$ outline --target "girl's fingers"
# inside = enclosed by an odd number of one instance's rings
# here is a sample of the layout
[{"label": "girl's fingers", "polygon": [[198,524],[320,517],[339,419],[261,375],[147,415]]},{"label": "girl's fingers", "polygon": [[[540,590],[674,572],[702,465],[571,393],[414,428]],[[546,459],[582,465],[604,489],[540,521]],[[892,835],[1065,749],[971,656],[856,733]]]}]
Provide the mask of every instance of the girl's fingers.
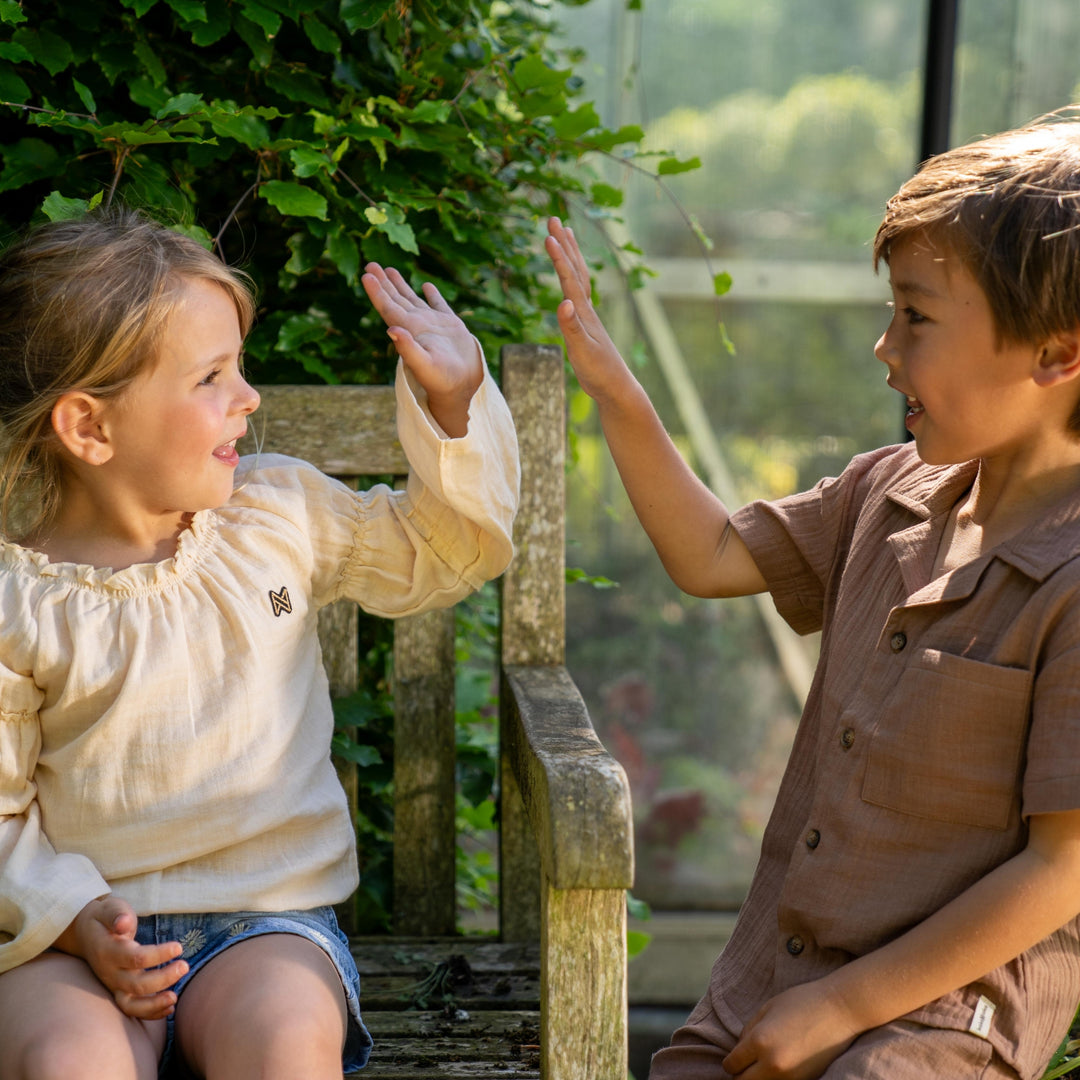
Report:
[{"label": "girl's fingers", "polygon": [[174,992],[166,990],[160,993],[145,997],[120,993],[114,994],[114,999],[122,1012],[126,1015],[135,1019],[144,1020],[164,1019],[170,1015],[175,1008],[177,997]]},{"label": "girl's fingers", "polygon": [[437,287],[433,283],[427,282],[422,286],[426,300],[431,307],[439,311],[452,315],[454,314],[453,310],[441,295]]}]

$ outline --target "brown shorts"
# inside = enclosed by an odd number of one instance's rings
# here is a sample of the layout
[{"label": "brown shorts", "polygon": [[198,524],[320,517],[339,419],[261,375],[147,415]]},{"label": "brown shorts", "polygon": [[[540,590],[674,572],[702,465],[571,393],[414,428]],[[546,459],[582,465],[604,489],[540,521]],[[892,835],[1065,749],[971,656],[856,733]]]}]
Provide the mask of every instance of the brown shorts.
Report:
[{"label": "brown shorts", "polygon": [[[987,1041],[967,1032],[929,1027],[900,1019],[862,1034],[822,1075],[821,1080],[1017,1080],[1017,1073],[1002,1061]],[[720,1063],[733,1048],[736,1038],[717,1017],[706,996],[672,1037],[670,1046],[654,1054],[648,1080],[732,1080]]]}]

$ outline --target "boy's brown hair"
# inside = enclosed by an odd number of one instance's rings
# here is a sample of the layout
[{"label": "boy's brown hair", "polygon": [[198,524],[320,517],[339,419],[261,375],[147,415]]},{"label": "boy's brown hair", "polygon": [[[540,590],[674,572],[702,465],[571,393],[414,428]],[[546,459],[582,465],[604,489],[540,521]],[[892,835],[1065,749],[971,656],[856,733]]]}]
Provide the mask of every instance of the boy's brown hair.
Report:
[{"label": "boy's brown hair", "polygon": [[[1025,126],[932,156],[890,200],[872,246],[875,270],[896,243],[920,231],[959,258],[987,296],[999,339],[1012,343],[1042,344],[1054,335],[1080,330],[1080,111],[1076,106],[1042,117]],[[1080,435],[1080,404],[1068,423],[1070,431]]]}]

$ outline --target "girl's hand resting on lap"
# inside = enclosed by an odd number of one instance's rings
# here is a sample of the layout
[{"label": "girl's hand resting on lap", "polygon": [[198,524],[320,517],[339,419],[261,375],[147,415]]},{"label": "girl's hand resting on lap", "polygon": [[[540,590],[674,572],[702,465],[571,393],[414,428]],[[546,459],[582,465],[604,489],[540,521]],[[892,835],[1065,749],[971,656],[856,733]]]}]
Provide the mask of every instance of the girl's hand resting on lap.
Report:
[{"label": "girl's hand resting on lap", "polygon": [[183,951],[179,941],[144,947],[136,942],[137,917],[128,902],[111,895],[89,902],[54,944],[53,948],[84,959],[100,981],[112,994],[120,1010],[134,1019],[149,1020],[166,1018],[173,1011],[177,998],[170,988],[189,971],[187,962],[177,959]]},{"label": "girl's hand resting on lap", "polygon": [[483,380],[483,368],[479,348],[470,331],[444,300],[434,285],[427,282],[423,287],[424,297],[418,296],[397,270],[369,262],[361,281],[373,305],[388,325],[388,332],[403,360],[425,391],[432,414],[446,433],[454,438],[466,435],[469,402]]}]

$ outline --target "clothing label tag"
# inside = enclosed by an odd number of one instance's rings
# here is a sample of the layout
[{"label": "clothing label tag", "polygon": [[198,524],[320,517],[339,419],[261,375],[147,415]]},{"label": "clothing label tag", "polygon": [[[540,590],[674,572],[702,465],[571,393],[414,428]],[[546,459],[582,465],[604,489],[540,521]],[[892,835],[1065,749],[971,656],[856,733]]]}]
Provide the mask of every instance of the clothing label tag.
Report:
[{"label": "clothing label tag", "polygon": [[969,1030],[976,1035],[985,1039],[988,1037],[996,1010],[996,1005],[985,996],[980,995]]}]

